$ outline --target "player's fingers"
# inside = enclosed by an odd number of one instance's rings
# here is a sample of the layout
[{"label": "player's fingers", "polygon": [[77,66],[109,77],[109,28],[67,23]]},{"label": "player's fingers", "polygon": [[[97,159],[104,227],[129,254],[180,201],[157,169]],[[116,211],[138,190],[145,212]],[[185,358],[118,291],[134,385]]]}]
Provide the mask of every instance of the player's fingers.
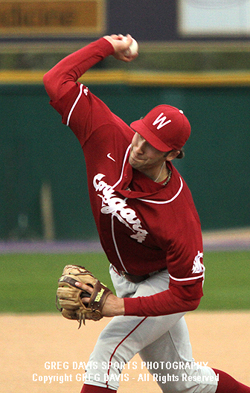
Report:
[{"label": "player's fingers", "polygon": [[126,37],[129,43],[129,47],[132,43],[133,39],[131,35],[129,34],[127,34]]},{"label": "player's fingers", "polygon": [[119,38],[120,37],[116,34],[112,34],[110,37],[113,39],[118,40]]},{"label": "player's fingers", "polygon": [[91,286],[84,284],[80,282],[76,282],[75,285],[81,289],[91,294],[93,292],[93,288]]},{"label": "player's fingers", "polygon": [[134,59],[138,57],[138,53],[134,55],[129,54],[129,55],[124,54],[126,55],[122,54],[119,59],[120,60],[121,60],[125,62],[130,62],[134,60]]}]

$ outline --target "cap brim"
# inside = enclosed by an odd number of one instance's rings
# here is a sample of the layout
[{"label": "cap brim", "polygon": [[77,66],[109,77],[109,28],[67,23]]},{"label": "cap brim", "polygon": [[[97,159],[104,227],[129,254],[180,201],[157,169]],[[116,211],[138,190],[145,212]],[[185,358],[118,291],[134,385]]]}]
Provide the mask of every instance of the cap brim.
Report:
[{"label": "cap brim", "polygon": [[173,149],[161,141],[158,137],[149,130],[145,124],[144,125],[143,119],[141,119],[131,123],[130,126],[134,131],[139,133],[146,141],[156,149],[163,152],[167,152]]}]

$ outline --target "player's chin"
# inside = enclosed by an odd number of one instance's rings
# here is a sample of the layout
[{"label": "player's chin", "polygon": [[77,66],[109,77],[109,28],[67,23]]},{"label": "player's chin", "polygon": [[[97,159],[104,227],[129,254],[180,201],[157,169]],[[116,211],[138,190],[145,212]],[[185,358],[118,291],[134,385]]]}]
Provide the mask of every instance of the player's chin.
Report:
[{"label": "player's chin", "polygon": [[129,158],[129,162],[132,167],[137,167],[142,165],[143,161],[137,158],[132,154],[134,153],[131,153]]},{"label": "player's chin", "polygon": [[132,168],[137,169],[139,169],[141,167],[141,163],[136,160],[132,159],[130,160],[129,158],[129,162],[132,167]]}]

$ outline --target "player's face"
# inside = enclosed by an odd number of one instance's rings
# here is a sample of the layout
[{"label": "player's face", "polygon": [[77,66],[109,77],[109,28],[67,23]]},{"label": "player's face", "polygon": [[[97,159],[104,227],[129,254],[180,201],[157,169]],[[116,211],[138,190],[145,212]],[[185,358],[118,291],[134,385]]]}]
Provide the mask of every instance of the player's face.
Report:
[{"label": "player's face", "polygon": [[154,175],[159,169],[162,165],[165,160],[166,162],[166,154],[156,149],[145,140],[141,135],[136,132],[133,137],[130,151],[129,162],[132,167],[142,172],[148,176],[154,178]]}]

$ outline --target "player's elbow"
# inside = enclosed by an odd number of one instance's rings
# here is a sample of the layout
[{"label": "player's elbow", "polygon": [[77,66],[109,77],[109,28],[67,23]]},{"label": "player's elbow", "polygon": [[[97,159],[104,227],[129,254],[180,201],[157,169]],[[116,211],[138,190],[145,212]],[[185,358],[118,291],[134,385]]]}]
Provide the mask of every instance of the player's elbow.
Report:
[{"label": "player's elbow", "polygon": [[51,100],[56,100],[57,90],[55,87],[55,76],[53,70],[53,69],[49,71],[43,76],[43,81],[45,88],[46,91]]},{"label": "player's elbow", "polygon": [[187,302],[188,306],[188,310],[186,311],[193,311],[197,309],[200,303],[200,300],[202,299],[194,299],[196,300],[192,300]]},{"label": "player's elbow", "polygon": [[48,85],[49,85],[50,77],[50,72],[47,72],[43,77],[43,82],[46,89]]},{"label": "player's elbow", "polygon": [[50,89],[51,81],[50,72],[47,72],[43,77],[43,83],[45,87],[46,91],[50,97]]}]

